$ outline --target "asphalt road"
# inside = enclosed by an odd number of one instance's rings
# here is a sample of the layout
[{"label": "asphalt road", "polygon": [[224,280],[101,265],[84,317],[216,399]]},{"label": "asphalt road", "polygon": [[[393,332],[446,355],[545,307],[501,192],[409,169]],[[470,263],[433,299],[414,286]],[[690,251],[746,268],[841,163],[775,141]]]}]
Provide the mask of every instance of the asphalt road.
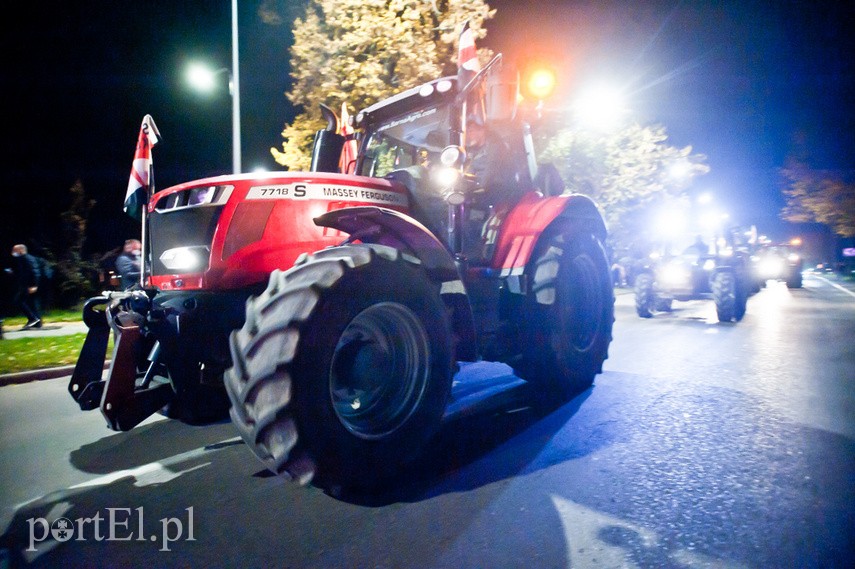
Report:
[{"label": "asphalt road", "polygon": [[[738,324],[715,324],[712,302],[677,303],[673,313],[646,320],[635,317],[629,294],[619,296],[612,354],[594,387],[548,416],[539,416],[521,403],[447,424],[440,436],[406,478],[386,495],[331,497],[313,488],[299,488],[267,475],[228,423],[196,428],[154,417],[130,433],[110,433],[97,411],[82,414],[65,392],[67,378],[0,387],[0,501],[4,533],[0,565],[115,567],[288,567],[491,568],[514,567],[851,567],[855,551],[855,292],[823,279],[808,277],[802,290],[790,290],[775,282],[749,300],[746,318]],[[506,369],[479,365],[461,373],[503,375]]]}]

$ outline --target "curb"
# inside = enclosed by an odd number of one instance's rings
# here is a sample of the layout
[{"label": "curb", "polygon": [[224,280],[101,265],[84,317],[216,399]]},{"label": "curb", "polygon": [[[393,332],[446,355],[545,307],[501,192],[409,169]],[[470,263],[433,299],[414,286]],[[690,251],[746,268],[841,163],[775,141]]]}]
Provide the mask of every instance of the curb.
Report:
[{"label": "curb", "polygon": [[[58,367],[39,369],[0,375],[0,387],[9,385],[29,383],[30,382],[51,379],[65,376],[69,376],[74,372],[75,365],[67,365]],[[108,369],[111,362],[108,359],[105,363],[104,370]]]}]

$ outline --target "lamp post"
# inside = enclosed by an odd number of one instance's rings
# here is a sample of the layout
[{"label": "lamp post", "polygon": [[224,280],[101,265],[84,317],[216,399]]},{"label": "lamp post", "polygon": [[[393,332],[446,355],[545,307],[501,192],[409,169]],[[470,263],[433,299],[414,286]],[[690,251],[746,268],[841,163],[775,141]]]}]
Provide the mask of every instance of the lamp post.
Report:
[{"label": "lamp post", "polygon": [[239,45],[238,38],[238,23],[237,0],[232,0],[231,4],[232,16],[232,73],[230,79],[230,92],[233,100],[232,117],[233,161],[233,173],[238,175],[241,171],[240,117],[239,63],[238,50]]},{"label": "lamp post", "polygon": [[224,67],[213,70],[200,63],[192,63],[187,70],[187,81],[196,89],[203,92],[209,92],[213,90],[216,84],[216,77],[221,74],[228,74],[228,81],[229,93],[232,99],[232,118],[233,174],[241,174],[241,147],[240,124],[240,100],[239,77],[238,38],[237,13],[237,0],[232,0],[232,69]]}]

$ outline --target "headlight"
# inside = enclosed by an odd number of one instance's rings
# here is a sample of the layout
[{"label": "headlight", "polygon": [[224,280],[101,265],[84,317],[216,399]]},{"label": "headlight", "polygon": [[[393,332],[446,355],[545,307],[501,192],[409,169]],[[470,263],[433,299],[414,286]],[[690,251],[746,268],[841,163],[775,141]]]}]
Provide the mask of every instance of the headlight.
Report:
[{"label": "headlight", "polygon": [[781,273],[783,269],[783,264],[780,258],[769,257],[762,260],[759,264],[758,268],[761,276],[768,278],[777,278]]},{"label": "headlight", "polygon": [[459,168],[465,161],[465,152],[461,146],[451,145],[444,148],[440,155],[440,161],[442,165],[448,167]]},{"label": "headlight", "polygon": [[169,249],[163,252],[159,258],[162,264],[168,269],[172,271],[189,272],[196,270],[200,270],[206,265],[209,252],[208,246],[196,246],[192,247],[181,247]]},{"label": "headlight", "polygon": [[715,261],[712,259],[708,259],[704,262],[702,267],[704,271],[712,271],[715,267]]},{"label": "headlight", "polygon": [[457,181],[460,175],[460,173],[458,169],[451,167],[441,166],[433,169],[431,176],[434,182],[441,188],[448,188],[453,186]]},{"label": "headlight", "polygon": [[685,267],[679,264],[666,264],[658,273],[658,277],[661,283],[667,287],[674,287],[683,286],[690,282],[691,274]]},{"label": "headlight", "polygon": [[800,259],[799,255],[794,253],[792,253],[788,255],[788,261],[792,263],[797,263]]}]

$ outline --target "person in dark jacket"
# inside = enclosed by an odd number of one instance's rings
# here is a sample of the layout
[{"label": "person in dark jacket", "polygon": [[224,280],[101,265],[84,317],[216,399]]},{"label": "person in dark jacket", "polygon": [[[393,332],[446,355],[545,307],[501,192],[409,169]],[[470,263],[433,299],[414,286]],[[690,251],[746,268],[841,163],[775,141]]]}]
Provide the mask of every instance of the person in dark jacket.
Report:
[{"label": "person in dark jacket", "polygon": [[115,265],[121,279],[120,285],[122,290],[127,290],[140,281],[141,265],[141,242],[136,239],[127,239],[124,245],[123,251],[116,259]]},{"label": "person in dark jacket", "polygon": [[15,298],[15,302],[26,316],[28,320],[22,329],[41,328],[42,324],[38,299],[39,283],[41,276],[37,259],[28,253],[25,244],[15,244],[12,249],[13,264],[12,269],[16,279],[17,288]]}]

